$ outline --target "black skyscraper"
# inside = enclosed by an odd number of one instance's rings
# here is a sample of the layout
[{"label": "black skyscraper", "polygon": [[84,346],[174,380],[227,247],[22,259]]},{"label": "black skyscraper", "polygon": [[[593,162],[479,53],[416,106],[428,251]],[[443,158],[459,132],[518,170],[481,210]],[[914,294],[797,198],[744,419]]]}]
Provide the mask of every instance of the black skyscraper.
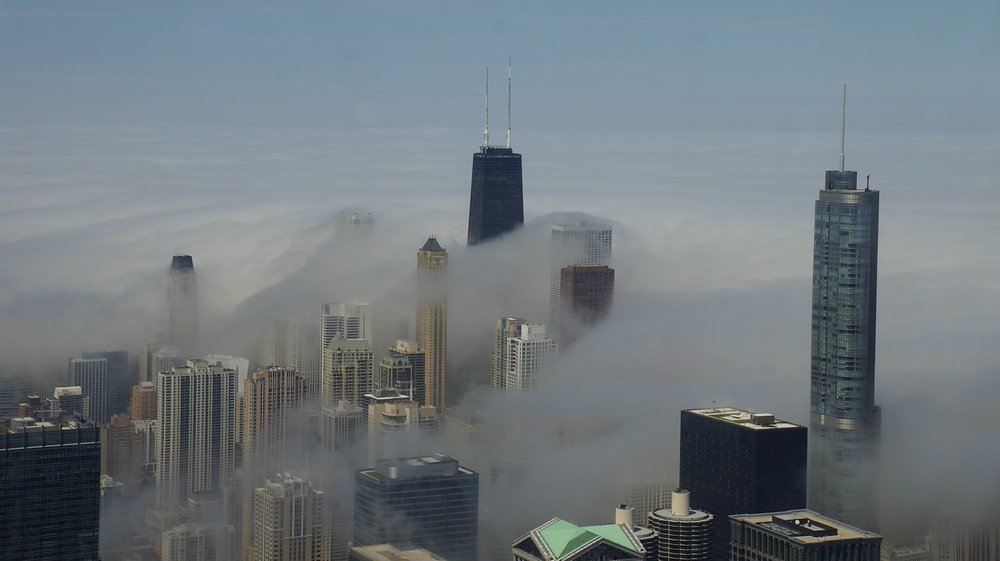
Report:
[{"label": "black skyscraper", "polygon": [[487,73],[486,106],[483,143],[478,153],[474,154],[472,175],[467,245],[476,245],[511,231],[524,222],[523,211],[523,188],[521,155],[513,152],[510,143],[510,68],[508,64],[508,119],[506,133],[506,141],[504,146],[490,146],[489,141],[488,116],[488,68]]},{"label": "black skyscraper", "polygon": [[691,506],[715,516],[712,560],[729,561],[730,515],[803,509],[806,502],[807,428],[775,419],[773,415],[752,413],[733,408],[682,410],[681,418],[679,483],[681,487],[690,491]]}]

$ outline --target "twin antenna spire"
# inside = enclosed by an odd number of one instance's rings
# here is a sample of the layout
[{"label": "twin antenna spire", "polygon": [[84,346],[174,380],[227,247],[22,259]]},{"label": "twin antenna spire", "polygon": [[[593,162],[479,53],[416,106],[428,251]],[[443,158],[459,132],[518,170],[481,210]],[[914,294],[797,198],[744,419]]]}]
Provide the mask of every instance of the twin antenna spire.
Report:
[{"label": "twin antenna spire", "polygon": [[[486,71],[485,104],[484,115],[483,147],[489,147],[489,69],[487,66]],[[508,93],[507,116],[506,140],[504,148],[511,148],[510,138],[511,132],[511,63],[509,57],[508,64]]]}]

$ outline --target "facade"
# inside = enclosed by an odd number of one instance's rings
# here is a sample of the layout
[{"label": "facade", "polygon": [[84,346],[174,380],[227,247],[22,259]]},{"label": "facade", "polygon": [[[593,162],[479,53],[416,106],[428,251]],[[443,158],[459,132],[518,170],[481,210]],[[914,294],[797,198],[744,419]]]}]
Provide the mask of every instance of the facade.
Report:
[{"label": "facade", "polygon": [[129,417],[133,420],[156,420],[156,388],[154,382],[144,381],[139,384],[132,387],[131,392],[131,397],[129,409]]},{"label": "facade", "polygon": [[355,475],[354,546],[365,546],[381,544],[410,545],[425,548],[450,561],[473,561],[477,559],[478,537],[479,477],[477,473],[459,465],[458,461],[446,455],[435,454],[424,457],[378,460],[374,467],[357,471]]},{"label": "facade", "polygon": [[194,523],[185,523],[162,532],[160,561],[235,561],[236,546],[233,526],[216,524]]},{"label": "facade", "polygon": [[[437,408],[430,406],[421,406],[418,402],[407,399],[403,396],[399,396],[395,399],[387,399],[370,404],[367,409],[367,423],[369,463],[373,463],[377,460],[388,457],[395,457],[417,452],[411,449],[414,443],[412,436],[417,435],[430,436],[438,431],[440,421]],[[422,444],[421,440],[416,442],[417,446]]]},{"label": "facade", "polygon": [[271,367],[258,369],[247,381],[244,396],[244,416],[242,441],[244,466],[253,465],[257,466],[286,458],[296,450],[295,444],[305,428],[295,422],[301,416],[300,407],[304,404],[306,395],[306,381],[302,375],[289,368]]},{"label": "facade", "polygon": [[328,347],[323,350],[321,400],[323,407],[332,407],[341,401],[346,401],[355,406],[360,406],[363,396],[372,391],[374,364],[374,355],[370,341],[363,339],[333,339]]},{"label": "facade", "polygon": [[168,372],[171,368],[186,365],[188,358],[174,345],[166,345],[155,342],[148,342],[140,349],[139,363],[138,382],[145,381],[155,382],[157,372]]},{"label": "facade", "polygon": [[394,356],[390,354],[383,356],[379,363],[374,385],[374,390],[395,390],[409,397],[414,395],[415,385],[413,378],[413,368],[408,358],[404,356]]},{"label": "facade", "polygon": [[[172,259],[169,275],[168,292],[169,320],[169,340],[188,356],[198,356],[198,304],[195,272],[192,257],[188,255],[175,255]],[[154,371],[149,374],[154,375],[159,371]]]},{"label": "facade", "polygon": [[590,560],[641,561],[646,559],[646,549],[635,534],[631,524],[620,523],[589,526],[579,526],[559,518],[554,518],[516,539],[511,546],[514,561],[585,561]]},{"label": "facade", "polygon": [[501,391],[505,389],[507,366],[507,340],[512,337],[517,337],[520,333],[520,326],[526,323],[526,319],[514,317],[506,317],[498,320],[495,333],[494,348],[491,357],[490,386],[492,391]]},{"label": "facade", "polygon": [[879,191],[857,189],[857,171],[826,171],[826,184],[815,204],[815,219],[812,296],[809,508],[862,527],[876,528],[877,519],[871,483],[877,470],[874,465],[880,422],[874,394]]},{"label": "facade", "polygon": [[108,420],[114,415],[127,413],[129,405],[130,371],[129,359],[127,351],[103,351],[99,352],[84,352],[80,357],[84,359],[104,359],[106,363],[106,413]]},{"label": "facade", "polygon": [[0,431],[0,504],[3,510],[3,522],[0,526],[0,561],[94,561],[98,561],[100,501],[100,437],[98,428],[92,424],[76,420],[59,425],[45,422],[36,424],[32,419],[11,419]]},{"label": "facade", "polygon": [[551,336],[559,341],[562,300],[561,295],[561,269],[571,265],[610,266],[612,243],[612,230],[610,225],[597,223],[577,222],[573,223],[554,225],[551,230],[550,256],[551,264],[549,321],[548,326]]},{"label": "facade", "polygon": [[648,518],[649,526],[657,535],[657,561],[708,561],[713,559],[713,530],[716,520],[712,514],[690,508],[690,494],[687,490],[678,489],[672,493],[670,509],[657,509],[650,513]]},{"label": "facade", "polygon": [[729,526],[724,523],[727,516],[747,512],[770,512],[804,507],[806,501],[807,429],[799,425],[775,419],[773,415],[751,412],[729,407],[685,410],[681,414],[679,484],[690,491],[693,505],[712,514],[720,522],[715,528],[713,560],[728,560]]},{"label": "facade", "polygon": [[732,540],[730,560],[735,561],[806,561],[827,559],[841,561],[876,561],[880,559],[881,536],[843,523],[810,510],[798,509],[789,511],[758,514],[743,514],[730,516]]},{"label": "facade", "polygon": [[474,155],[473,161],[467,243],[471,246],[477,245],[512,231],[524,223],[523,208],[523,189],[521,156],[508,147],[484,146]]},{"label": "facade", "polygon": [[352,547],[348,557],[348,561],[447,561],[447,560],[425,549],[418,548],[412,549],[401,549],[389,544],[378,544],[380,545]]},{"label": "facade", "polygon": [[157,509],[168,510],[184,505],[192,494],[208,492],[220,492],[233,475],[236,426],[237,377],[236,372],[218,365],[209,365],[205,360],[191,360],[186,367],[177,367],[157,375],[156,477]]},{"label": "facade", "polygon": [[418,283],[418,303],[417,338],[424,352],[424,403],[442,410],[445,408],[447,372],[447,294],[446,289],[447,253],[438,243],[434,237],[430,237],[417,253]]},{"label": "facade", "polygon": [[72,386],[80,386],[82,393],[90,398],[90,407],[89,414],[92,419],[102,424],[109,420],[108,409],[108,363],[106,359],[89,359],[75,358],[69,360],[69,378]]},{"label": "facade", "polygon": [[303,375],[306,381],[307,397],[314,398],[320,396],[321,380],[321,357],[322,353],[320,328],[317,326],[282,318],[272,320],[265,324],[263,343],[261,347],[258,362],[261,367],[276,366],[293,370]]},{"label": "facade", "polygon": [[321,411],[320,439],[323,446],[329,450],[346,450],[357,444],[362,438],[365,432],[366,410],[362,407],[345,400],[342,400],[330,407],[324,406]]},{"label": "facade", "polygon": [[109,423],[100,426],[101,440],[101,476],[108,476],[123,486],[123,491],[131,493],[136,492],[142,484],[143,468],[145,461],[145,438],[143,433],[137,430],[134,422],[126,415],[114,415]]},{"label": "facade", "polygon": [[395,343],[388,351],[387,356],[398,358],[405,358],[409,364],[410,370],[411,382],[413,387],[412,392],[408,394],[416,401],[422,404],[426,404],[425,383],[425,353],[420,348],[417,342],[405,339],[397,339]]},{"label": "facade", "polygon": [[330,561],[330,541],[326,531],[325,517],[323,505],[324,493],[316,489],[308,482],[288,474],[279,474],[274,481],[267,479],[263,487],[255,489],[253,501],[253,539],[252,560],[257,561]]},{"label": "facade", "polygon": [[591,325],[607,316],[612,304],[614,288],[614,270],[606,266],[572,265],[560,269],[560,294],[561,302],[559,326],[560,339],[566,339],[567,344],[571,343],[582,327]]},{"label": "facade", "polygon": [[507,338],[505,354],[505,378],[504,387],[506,391],[525,391],[534,389],[537,375],[548,367],[555,360],[558,349],[558,343],[546,335],[546,326],[537,324],[524,324],[520,326],[518,336]]},{"label": "facade", "polygon": [[92,419],[93,417],[91,413],[90,398],[85,394],[80,386],[67,386],[65,387],[56,387],[53,392],[53,397],[50,401],[50,409],[46,417],[51,418],[59,419],[63,414],[77,415],[87,419]]},{"label": "facade", "polygon": [[341,302],[339,303],[327,303],[322,305],[322,349],[327,348],[333,339],[363,339],[373,342],[373,326],[370,303],[353,303]]}]

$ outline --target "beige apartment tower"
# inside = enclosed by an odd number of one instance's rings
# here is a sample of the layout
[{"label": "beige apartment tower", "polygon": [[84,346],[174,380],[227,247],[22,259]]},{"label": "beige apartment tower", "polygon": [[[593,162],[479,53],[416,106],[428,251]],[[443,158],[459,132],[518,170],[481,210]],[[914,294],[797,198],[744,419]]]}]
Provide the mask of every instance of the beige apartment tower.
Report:
[{"label": "beige apartment tower", "polygon": [[296,414],[305,401],[306,393],[306,381],[304,376],[291,369],[272,366],[257,370],[246,382],[244,397],[243,448],[244,466],[257,466],[283,459],[294,452],[295,437],[303,432],[294,426],[295,419],[301,417]]},{"label": "beige apartment tower", "polygon": [[277,475],[274,481],[268,479],[264,486],[255,490],[253,502],[254,508],[253,540],[252,561],[330,561],[330,541],[327,535],[323,507],[323,493],[313,487],[311,483],[286,473]]},{"label": "beige apartment tower", "polygon": [[417,253],[418,281],[418,302],[417,339],[421,344],[425,354],[425,370],[424,374],[425,404],[443,411],[445,407],[446,391],[447,321],[446,286],[447,254],[434,237],[430,237]]}]

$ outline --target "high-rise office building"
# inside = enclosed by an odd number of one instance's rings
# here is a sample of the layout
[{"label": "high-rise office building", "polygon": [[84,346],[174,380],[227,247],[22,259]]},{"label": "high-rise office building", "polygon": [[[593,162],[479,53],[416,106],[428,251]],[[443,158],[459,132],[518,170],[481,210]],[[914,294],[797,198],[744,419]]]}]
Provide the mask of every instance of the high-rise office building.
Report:
[{"label": "high-rise office building", "polygon": [[612,230],[610,225],[597,223],[577,222],[573,223],[554,225],[551,230],[550,254],[551,268],[549,310],[549,321],[548,326],[550,334],[556,340],[560,340],[560,326],[562,301],[561,296],[561,271],[563,267],[574,265],[599,266],[611,266]]},{"label": "high-rise office building", "polygon": [[498,320],[495,333],[494,346],[491,357],[490,386],[493,391],[503,391],[505,388],[507,368],[507,340],[512,337],[517,337],[520,333],[520,326],[526,323],[526,319],[514,317],[506,317]]},{"label": "high-rise office building", "polygon": [[672,493],[670,508],[656,510],[650,513],[648,519],[649,527],[658,534],[656,550],[658,561],[710,561],[713,557],[713,526],[721,522],[710,513],[690,508],[691,501],[690,494],[687,490],[678,489]]},{"label": "high-rise office building", "polygon": [[729,559],[733,561],[799,561],[806,560],[875,561],[880,559],[881,536],[849,525],[810,510],[797,509],[787,511],[756,514],[742,514],[730,516],[732,543]]},{"label": "high-rise office building", "polygon": [[36,423],[30,419],[13,419],[0,429],[0,503],[3,513],[3,522],[0,526],[0,561],[44,560],[67,561],[98,561],[98,553],[100,494],[100,438],[98,428],[92,424],[76,420],[60,424]]},{"label": "high-rise office building", "polygon": [[198,356],[198,302],[195,271],[192,257],[188,255],[175,255],[172,259],[169,275],[168,292],[169,320],[169,335],[171,342],[189,356]]},{"label": "high-rise office building", "polygon": [[355,476],[354,545],[361,546],[381,544],[412,545],[425,548],[451,561],[473,561],[477,559],[478,533],[479,477],[477,473],[459,465],[458,461],[446,455],[434,454],[433,456],[379,460],[375,462],[375,467],[356,471]]},{"label": "high-rise office building", "polygon": [[580,526],[558,518],[554,518],[513,541],[511,548],[514,561],[565,561],[592,560],[641,561],[646,559],[646,549],[635,534],[630,524],[619,523],[588,526]]},{"label": "high-rise office building", "polygon": [[109,420],[111,416],[127,412],[129,404],[130,374],[129,360],[127,351],[103,351],[99,352],[84,352],[80,357],[84,359],[106,359],[106,414]]},{"label": "high-rise office building", "polygon": [[235,371],[200,360],[190,360],[187,366],[175,368],[157,375],[157,411],[156,456],[157,510],[169,510],[187,503],[188,497],[196,493],[221,491],[233,474],[236,425],[237,375]]},{"label": "high-rise office building", "polygon": [[253,501],[253,537],[252,560],[257,561],[330,561],[330,542],[326,527],[323,505],[323,492],[314,488],[312,484],[299,478],[286,473],[280,474],[273,480],[268,479],[263,486],[255,490]]},{"label": "high-rise office building", "polygon": [[434,237],[430,237],[417,253],[418,283],[418,304],[417,337],[425,354],[424,363],[424,403],[444,410],[446,404],[447,358],[447,296],[446,289],[447,254]]},{"label": "high-rise office building", "polygon": [[409,365],[410,373],[410,380],[412,387],[412,393],[407,394],[414,400],[421,404],[426,404],[425,385],[425,356],[424,351],[420,349],[417,342],[405,339],[397,339],[395,343],[388,351],[387,356],[395,358],[405,359]]},{"label": "high-rise office building", "polygon": [[504,146],[491,146],[489,142],[488,119],[488,76],[487,81],[486,111],[484,122],[484,136],[480,151],[474,154],[472,174],[467,243],[472,246],[500,236],[513,230],[524,223],[522,167],[521,154],[514,153],[510,145],[510,84],[508,71],[508,121],[506,142]]},{"label": "high-rise office building", "polygon": [[307,397],[318,399],[321,387],[322,339],[320,326],[296,321],[285,318],[275,318],[265,324],[263,341],[257,363],[262,367],[276,366],[294,370],[305,378]]},{"label": "high-rise office building", "polygon": [[290,369],[273,366],[259,369],[247,381],[244,396],[244,416],[242,441],[244,466],[253,465],[256,469],[283,460],[296,451],[296,444],[304,444],[298,438],[304,431],[298,421],[302,416],[299,408],[304,404],[306,393],[306,382],[302,375]]},{"label": "high-rise office building", "polygon": [[815,204],[812,298],[809,489],[809,507],[828,516],[865,528],[877,528],[877,510],[874,504],[875,455],[880,427],[878,408],[875,403],[876,290],[877,284],[879,192],[868,188],[857,189],[857,172],[844,170],[843,113],[840,169],[826,172],[825,186]]},{"label": "high-rise office building", "polygon": [[156,388],[153,382],[144,381],[139,384],[132,387],[129,411],[129,417],[133,420],[155,420],[157,416],[156,413]]},{"label": "high-rise office building", "polygon": [[93,418],[90,404],[91,402],[90,397],[83,393],[81,386],[65,386],[61,387],[56,387],[53,392],[53,397],[50,401],[50,412],[46,417],[58,419],[65,414],[70,415],[77,415],[89,420]]},{"label": "high-rise office building", "polygon": [[565,340],[566,345],[571,344],[583,327],[589,326],[606,317],[610,310],[613,298],[615,271],[607,266],[571,265],[560,269],[560,294],[561,302],[559,326],[560,340]]},{"label": "high-rise office building", "polygon": [[323,407],[334,407],[341,401],[347,401],[356,406],[360,406],[364,395],[372,390],[374,365],[374,355],[370,341],[363,339],[344,339],[334,338],[323,352],[321,397]]},{"label": "high-rise office building", "polygon": [[725,520],[729,515],[750,512],[769,512],[804,507],[806,500],[807,428],[776,419],[772,415],[724,407],[682,411],[680,429],[680,460],[679,485],[690,491],[693,505],[716,516],[713,560],[729,560],[729,526]]},{"label": "high-rise office building", "polygon": [[88,397],[90,405],[89,414],[91,418],[99,423],[104,423],[109,420],[108,409],[108,364],[106,359],[87,359],[75,358],[69,360],[69,377],[71,386],[78,386],[82,389],[82,393]]},{"label": "high-rise office building", "polygon": [[142,483],[145,458],[145,438],[143,433],[137,430],[134,422],[126,415],[113,415],[109,423],[100,426],[101,440],[101,474],[110,477],[123,486],[123,491],[129,493],[137,492]]},{"label": "high-rise office building", "polygon": [[506,369],[504,387],[505,391],[522,391],[534,389],[537,375],[550,366],[555,359],[558,348],[558,343],[546,335],[546,326],[538,324],[524,324],[520,326],[518,336],[507,338],[506,343],[505,363]]},{"label": "high-rise office building", "polygon": [[371,305],[366,303],[354,303],[340,302],[338,303],[327,303],[322,305],[322,344],[324,349],[328,347],[333,339],[363,339],[373,342],[373,329]]}]

